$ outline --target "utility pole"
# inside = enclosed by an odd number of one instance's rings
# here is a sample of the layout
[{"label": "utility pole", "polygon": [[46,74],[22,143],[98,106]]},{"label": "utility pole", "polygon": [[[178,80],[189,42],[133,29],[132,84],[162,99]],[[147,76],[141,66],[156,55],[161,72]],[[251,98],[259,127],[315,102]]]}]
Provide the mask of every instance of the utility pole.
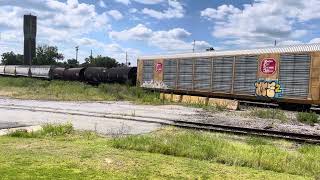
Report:
[{"label": "utility pole", "polygon": [[193,54],[195,51],[195,39],[193,42]]},{"label": "utility pole", "polygon": [[93,59],[93,55],[92,50],[91,48],[90,59],[91,61]]},{"label": "utility pole", "polygon": [[274,41],[274,46],[277,46],[277,40]]},{"label": "utility pole", "polygon": [[128,66],[128,55],[126,51],[126,66]]},{"label": "utility pole", "polygon": [[76,51],[76,62],[78,60],[78,56],[79,46],[77,46],[75,47]]}]

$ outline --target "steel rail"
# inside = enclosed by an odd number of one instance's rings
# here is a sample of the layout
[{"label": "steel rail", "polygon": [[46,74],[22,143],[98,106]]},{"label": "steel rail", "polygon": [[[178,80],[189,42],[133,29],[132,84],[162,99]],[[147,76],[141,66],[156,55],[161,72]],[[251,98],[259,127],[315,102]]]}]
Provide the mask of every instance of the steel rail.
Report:
[{"label": "steel rail", "polygon": [[293,141],[309,143],[316,144],[320,144],[320,135],[304,134],[291,132],[287,132],[271,130],[252,128],[241,127],[233,126],[222,125],[206,123],[193,122],[179,121],[174,121],[176,122],[172,125],[174,126],[184,128],[201,130],[205,130],[230,133],[248,135],[252,135],[265,137],[276,138],[284,139]]},{"label": "steel rail", "polygon": [[129,115],[109,114],[94,112],[88,112],[60,111],[57,109],[53,110],[49,108],[34,108],[7,106],[2,105],[0,108],[4,109],[13,110],[35,111],[42,112],[61,114],[66,114],[80,116],[96,117],[108,119],[122,120],[142,122],[146,123],[150,123],[163,125],[167,125],[181,128],[201,130],[221,132],[246,135],[252,135],[264,137],[284,139],[299,142],[309,143],[316,144],[320,144],[320,135],[304,134],[291,132],[287,132],[271,130],[252,128],[233,126],[215,124],[199,122],[189,121],[184,121],[180,120],[157,118],[153,117],[133,116]]}]

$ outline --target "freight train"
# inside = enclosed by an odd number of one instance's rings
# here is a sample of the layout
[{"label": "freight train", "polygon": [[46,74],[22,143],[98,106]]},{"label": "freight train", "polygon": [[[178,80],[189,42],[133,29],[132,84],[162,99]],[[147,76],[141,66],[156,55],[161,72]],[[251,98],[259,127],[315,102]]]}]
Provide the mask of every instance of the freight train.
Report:
[{"label": "freight train", "polygon": [[75,81],[82,81],[92,83],[126,83],[139,86],[146,89],[178,94],[184,94],[208,97],[220,97],[230,99],[235,99],[276,103],[285,108],[299,107],[304,108],[308,108],[312,105],[320,106],[320,44],[304,44],[299,45],[243,50],[221,51],[216,51],[197,53],[189,53],[170,55],[166,55],[146,56],[138,58],[137,67],[121,67],[108,69],[103,67],[73,68],[68,69],[59,67],[49,66],[38,66],[0,65],[0,75],[15,76],[21,76],[51,79],[57,79]]},{"label": "freight train", "polygon": [[220,51],[216,51],[197,53],[190,53],[170,55],[164,55],[146,56],[138,58],[137,81],[137,85],[147,89],[155,89],[164,92],[179,94],[185,94],[209,97],[220,97],[225,98],[278,103],[281,106],[286,108],[298,106],[307,108],[313,105],[320,105],[320,44],[305,44],[303,45],[297,45],[244,50]]},{"label": "freight train", "polygon": [[94,67],[90,67],[84,68],[86,67],[74,68],[64,68],[52,66],[34,66],[12,65],[0,65],[0,75],[13,76],[21,76],[26,77],[41,78],[50,80],[55,79],[74,81],[81,81],[90,83],[94,84],[103,83],[125,83],[131,85],[135,85],[136,81],[136,77],[137,69],[136,67],[118,67],[114,68]]}]

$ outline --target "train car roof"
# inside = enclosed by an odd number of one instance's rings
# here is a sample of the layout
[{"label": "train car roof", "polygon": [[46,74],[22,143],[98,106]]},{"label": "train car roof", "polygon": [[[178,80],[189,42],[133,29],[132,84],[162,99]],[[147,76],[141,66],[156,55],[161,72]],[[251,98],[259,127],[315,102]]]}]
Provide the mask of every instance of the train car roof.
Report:
[{"label": "train car roof", "polygon": [[189,53],[174,54],[160,55],[142,56],[137,59],[141,60],[148,60],[163,59],[167,59],[188,58],[205,57],[226,56],[247,55],[257,55],[261,54],[278,53],[298,53],[311,52],[320,51],[320,43],[315,43],[313,44],[302,44],[298,45],[282,46],[264,48],[252,49],[238,50],[216,51],[205,52]]}]

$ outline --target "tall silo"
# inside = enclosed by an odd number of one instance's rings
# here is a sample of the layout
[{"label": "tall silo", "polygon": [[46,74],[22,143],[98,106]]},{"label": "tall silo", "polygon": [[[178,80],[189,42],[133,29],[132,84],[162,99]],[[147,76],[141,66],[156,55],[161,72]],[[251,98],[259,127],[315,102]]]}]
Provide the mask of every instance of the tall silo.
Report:
[{"label": "tall silo", "polygon": [[36,55],[36,41],[37,23],[37,17],[32,15],[24,15],[24,64],[26,65],[30,65],[32,64],[32,60]]}]

